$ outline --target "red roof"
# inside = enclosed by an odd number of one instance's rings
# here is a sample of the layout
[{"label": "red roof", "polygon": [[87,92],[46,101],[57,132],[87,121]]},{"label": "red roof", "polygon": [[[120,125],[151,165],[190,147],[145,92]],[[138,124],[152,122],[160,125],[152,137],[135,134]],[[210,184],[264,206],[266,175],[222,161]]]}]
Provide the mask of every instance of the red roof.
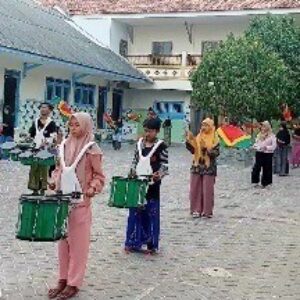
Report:
[{"label": "red roof", "polygon": [[198,12],[221,11],[270,9],[291,8],[300,8],[300,0],[39,0],[43,5],[50,6],[58,5],[72,15],[110,14],[128,14],[151,13],[164,13],[187,12]]}]

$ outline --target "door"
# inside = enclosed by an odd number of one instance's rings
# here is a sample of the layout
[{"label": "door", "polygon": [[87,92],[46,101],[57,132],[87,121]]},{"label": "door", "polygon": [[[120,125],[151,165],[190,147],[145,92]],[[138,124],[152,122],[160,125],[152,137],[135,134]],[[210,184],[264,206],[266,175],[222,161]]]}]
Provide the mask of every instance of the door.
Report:
[{"label": "door", "polygon": [[2,112],[3,114],[3,123],[12,123],[15,127],[17,124],[18,119],[19,97],[19,89],[20,77],[20,73],[19,71],[11,70],[7,70],[5,71],[4,80],[4,98],[3,109],[9,107],[9,113],[7,114]]},{"label": "door", "polygon": [[125,40],[121,39],[120,41],[119,48],[119,54],[124,57],[127,58],[128,54],[128,42]]},{"label": "door", "polygon": [[122,115],[122,107],[123,91],[121,90],[114,89],[113,94],[112,112],[112,116],[113,120],[115,120],[119,119]]},{"label": "door", "polygon": [[198,109],[193,106],[191,106],[190,119],[191,117],[190,124],[190,128],[191,132],[195,135],[197,135],[199,131],[201,123],[204,117],[204,113],[203,110]]},{"label": "door", "polygon": [[106,112],[107,102],[107,88],[99,87],[98,107],[97,114],[97,118],[98,128],[103,129],[105,128],[105,123],[103,117],[104,113]]}]

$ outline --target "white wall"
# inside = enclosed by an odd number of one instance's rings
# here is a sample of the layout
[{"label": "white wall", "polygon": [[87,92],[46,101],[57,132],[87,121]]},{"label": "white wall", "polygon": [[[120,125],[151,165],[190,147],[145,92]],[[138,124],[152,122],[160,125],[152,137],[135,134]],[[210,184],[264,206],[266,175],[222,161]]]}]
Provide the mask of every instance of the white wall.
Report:
[{"label": "white wall", "polygon": [[110,47],[110,49],[119,54],[119,45],[121,39],[125,40],[129,40],[127,29],[127,25],[111,19],[106,17],[102,18],[101,17],[97,18],[92,18],[81,16],[74,16],[73,21],[81,28],[106,46]]},{"label": "white wall", "polygon": [[110,18],[92,18],[80,16],[74,16],[73,19],[74,22],[95,38],[106,46],[110,47],[111,41],[110,42],[111,35],[110,37],[111,22],[112,22]]},{"label": "white wall", "polygon": [[202,41],[212,40],[213,41],[222,40],[226,40],[227,36],[232,32],[235,36],[239,36],[243,34],[243,33],[246,29],[248,25],[248,22],[238,22],[240,23],[218,24],[213,25],[215,26],[209,25],[199,25],[195,26],[193,33],[194,36],[193,51],[192,53],[196,54],[201,53],[201,45]]},{"label": "white wall", "polygon": [[121,39],[128,41],[129,44],[129,39],[127,31],[127,27],[126,24],[121,23],[114,20],[113,19],[111,24],[110,41],[111,39],[110,47],[112,50],[118,54],[119,54],[119,46]]},{"label": "white wall", "polygon": [[137,109],[146,109],[151,106],[152,106],[155,101],[183,101],[187,104],[191,103],[190,102],[190,94],[186,92],[180,91],[167,91],[147,90],[125,90],[124,97],[124,109],[134,108]]},{"label": "white wall", "polygon": [[188,41],[188,36],[185,29],[184,25],[174,24],[176,25],[161,25],[139,26],[134,26],[134,39],[133,44],[130,45],[129,52],[131,55],[148,54],[152,53],[152,42],[157,41],[173,41],[173,54],[181,54],[182,51],[192,51],[192,45]]},{"label": "white wall", "polygon": [[[193,39],[192,45],[188,40],[188,36],[183,20],[181,24],[177,23],[171,24],[159,24],[159,21],[153,20],[153,24],[149,25],[134,25],[134,33],[133,44],[130,42],[125,23],[122,23],[113,19],[109,16],[95,18],[83,16],[74,16],[73,19],[77,24],[94,37],[117,53],[119,53],[119,43],[121,39],[128,40],[129,48],[129,54],[135,55],[144,54],[150,54],[152,50],[152,41],[173,41],[173,54],[181,54],[183,50],[193,54],[201,54],[201,42],[208,40],[225,40],[228,34],[233,33],[240,36],[248,26],[250,18],[247,16],[237,18],[235,17],[215,18],[211,17],[205,21],[201,21],[203,24],[194,24],[192,29]],[[299,25],[300,19],[299,15],[295,15],[296,21]],[[146,21],[149,23],[149,19]]]},{"label": "white wall", "polygon": [[213,19],[205,24],[195,24],[193,27],[193,43],[190,44],[184,23],[180,24],[157,24],[153,21],[154,25],[134,25],[134,35],[133,44],[130,42],[127,30],[127,24],[114,20],[109,17],[99,17],[95,18],[82,16],[74,16],[72,20],[87,32],[105,45],[110,47],[114,52],[119,53],[119,44],[121,39],[127,40],[129,44],[129,53],[133,55],[144,54],[150,54],[152,49],[152,41],[173,41],[173,54],[180,54],[184,51],[187,51],[192,54],[199,54],[201,50],[201,41],[206,40],[214,40],[225,39],[227,35],[231,32],[238,35],[241,34],[248,24],[248,17],[244,20],[227,18],[222,22],[213,20]]},{"label": "white wall", "polygon": [[201,42],[207,40],[225,40],[227,35],[232,32],[236,35],[240,35],[247,27],[248,21],[243,22],[239,21],[240,22],[233,21],[231,22],[227,21],[226,23],[198,24],[193,26],[193,43],[190,44],[184,24],[164,25],[138,26],[134,26],[134,43],[129,46],[129,53],[133,55],[144,54],[150,54],[152,50],[152,41],[173,41],[173,54],[181,54],[183,50],[193,54],[201,54]]}]

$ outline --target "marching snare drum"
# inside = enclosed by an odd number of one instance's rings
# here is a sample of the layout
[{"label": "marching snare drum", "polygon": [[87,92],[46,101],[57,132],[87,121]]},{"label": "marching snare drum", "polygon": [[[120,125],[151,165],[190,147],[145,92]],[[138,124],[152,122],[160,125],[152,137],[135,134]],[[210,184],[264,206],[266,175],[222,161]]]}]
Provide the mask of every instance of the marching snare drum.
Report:
[{"label": "marching snare drum", "polygon": [[49,167],[55,165],[55,155],[51,153],[47,150],[42,150],[35,155],[35,160],[38,165]]},{"label": "marching snare drum", "polygon": [[109,202],[109,206],[121,208],[132,208],[142,206],[146,204],[146,196],[148,188],[148,182],[147,180],[127,178],[123,177],[113,177],[111,184],[111,190]]},{"label": "marching snare drum", "polygon": [[9,152],[10,157],[12,161],[17,161],[19,160],[19,156],[22,152],[20,149],[16,148],[12,150]]},{"label": "marching snare drum", "polygon": [[19,155],[19,159],[21,163],[21,164],[26,165],[33,165],[35,160],[34,161],[34,156],[33,152],[32,152],[28,150],[24,152]]},{"label": "marching snare drum", "polygon": [[69,198],[57,195],[49,196],[44,196],[22,195],[19,202],[19,212],[17,226],[16,238],[23,240],[36,241],[55,241],[65,237],[67,230],[67,224],[69,209]]}]

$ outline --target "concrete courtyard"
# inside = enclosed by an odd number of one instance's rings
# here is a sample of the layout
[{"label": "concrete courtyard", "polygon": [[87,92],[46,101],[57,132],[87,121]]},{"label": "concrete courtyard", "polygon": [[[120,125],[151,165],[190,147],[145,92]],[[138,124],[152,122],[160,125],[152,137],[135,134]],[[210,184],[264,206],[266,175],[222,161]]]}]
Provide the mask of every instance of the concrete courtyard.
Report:
[{"label": "concrete courtyard", "polygon": [[[104,166],[107,182],[103,193],[95,199],[93,206],[93,223],[90,254],[85,283],[77,299],[84,300],[96,299],[103,300],[115,299],[134,300],[167,299],[206,300],[283,299],[300,300],[300,170],[291,170],[291,176],[282,178],[274,177],[274,185],[269,189],[253,189],[250,184],[250,169],[230,162],[223,162],[220,166],[216,185],[215,214],[213,219],[192,219],[189,215],[189,202],[188,197],[190,156],[183,146],[170,147],[170,175],[163,182],[161,200],[161,246],[160,253],[154,257],[140,254],[125,254],[123,250],[127,211],[108,207],[109,187],[110,178],[114,175],[126,175],[133,155],[133,146],[125,145],[120,152],[114,152],[110,145],[104,145]],[[17,219],[18,199],[22,193],[26,193],[26,187],[29,168],[14,162],[0,161],[0,225],[1,229],[0,256],[0,285],[1,299],[15,300],[24,299],[47,299],[47,289],[55,283],[57,267],[56,244],[27,242],[15,239],[15,226]]]}]

